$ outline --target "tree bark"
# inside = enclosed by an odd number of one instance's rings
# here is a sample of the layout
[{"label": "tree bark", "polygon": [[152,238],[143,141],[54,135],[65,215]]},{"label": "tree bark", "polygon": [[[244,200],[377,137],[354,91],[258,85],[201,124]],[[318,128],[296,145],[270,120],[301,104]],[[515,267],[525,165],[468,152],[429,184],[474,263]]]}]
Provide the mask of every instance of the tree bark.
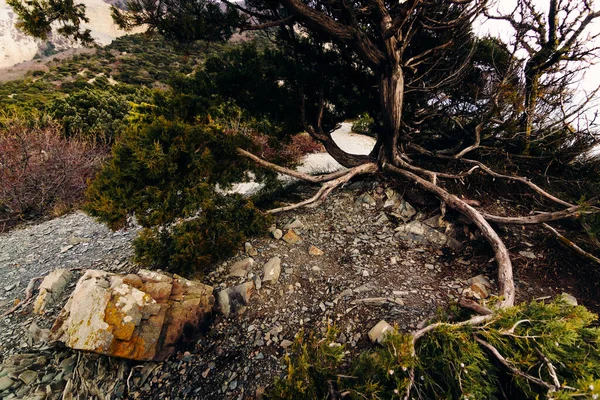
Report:
[{"label": "tree bark", "polygon": [[531,136],[533,128],[533,120],[539,94],[539,81],[540,77],[535,65],[529,65],[535,60],[531,59],[527,64],[525,71],[525,79],[526,83],[525,92],[525,106],[522,130],[525,132],[525,146],[523,152],[524,155],[529,155],[531,144]]},{"label": "tree bark", "polygon": [[404,76],[402,68],[399,64],[394,62],[384,68],[380,75],[380,102],[382,117],[382,130],[379,134],[379,138],[384,150],[385,158],[394,164],[400,155],[399,142],[401,128],[404,90]]}]

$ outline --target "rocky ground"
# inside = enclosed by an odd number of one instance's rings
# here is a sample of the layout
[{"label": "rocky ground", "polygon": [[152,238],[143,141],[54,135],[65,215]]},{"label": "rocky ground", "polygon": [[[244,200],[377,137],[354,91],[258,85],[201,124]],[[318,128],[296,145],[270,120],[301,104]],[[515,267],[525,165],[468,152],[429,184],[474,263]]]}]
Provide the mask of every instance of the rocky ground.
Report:
[{"label": "rocky ground", "polygon": [[[296,335],[303,330],[322,332],[334,324],[340,331],[339,342],[352,354],[371,345],[367,333],[382,319],[402,330],[412,330],[424,324],[470,287],[469,278],[482,274],[490,279],[492,288],[481,288],[494,294],[495,267],[491,254],[472,245],[479,243],[476,233],[461,223],[436,225],[435,210],[416,212],[389,189],[372,183],[357,183],[334,194],[320,207],[289,212],[278,217],[274,231],[252,241],[237,256],[217,265],[214,272],[202,278],[203,282],[214,287],[217,299],[220,292],[251,281],[256,288],[246,304],[234,304],[226,317],[218,306],[208,332],[193,346],[183,348],[167,361],[138,363],[74,351],[45,341],[43,328],[49,327],[66,299],[67,293],[42,316],[32,314],[30,304],[0,319],[0,398],[78,398],[241,399],[258,397],[286,369],[281,360]],[[80,212],[0,236],[0,315],[15,306],[15,299],[23,299],[25,289],[32,278],[45,275],[57,268],[71,268],[77,277],[85,269],[92,268],[124,273],[135,271],[137,267],[129,261],[132,253],[131,242],[136,233],[135,229],[113,233]],[[526,284],[517,271],[517,284],[520,300],[559,293],[566,288]],[[265,282],[263,266],[275,257],[281,259],[281,275],[277,281]],[[280,234],[288,233],[290,223],[298,241],[279,239]],[[252,256],[253,262],[241,269],[232,266]],[[537,254],[530,250],[524,250],[520,257],[536,259]],[[476,288],[468,294],[484,297]],[[432,229],[421,223],[425,221],[438,229]]]}]

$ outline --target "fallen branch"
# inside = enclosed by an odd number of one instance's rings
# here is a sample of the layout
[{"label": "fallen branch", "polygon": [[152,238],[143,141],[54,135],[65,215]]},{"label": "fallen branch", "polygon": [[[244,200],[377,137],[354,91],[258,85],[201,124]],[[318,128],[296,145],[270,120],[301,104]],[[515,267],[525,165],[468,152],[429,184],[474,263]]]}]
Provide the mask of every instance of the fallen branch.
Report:
[{"label": "fallen branch", "polygon": [[272,214],[295,209],[305,206],[320,204],[329,194],[333,189],[346,183],[355,176],[364,174],[375,173],[377,170],[377,165],[373,163],[368,163],[346,170],[343,175],[335,179],[325,182],[314,196],[306,200],[290,205],[269,210],[266,212]]},{"label": "fallen branch", "polygon": [[528,374],[513,366],[502,356],[496,348],[489,343],[475,336],[474,338],[478,343],[484,347],[491,353],[492,353],[501,364],[508,369],[515,375],[526,379],[549,390],[556,390],[560,388],[553,385],[533,376]]},{"label": "fallen branch", "polygon": [[567,247],[572,249],[582,256],[600,265],[600,259],[592,254],[584,250],[561,234],[555,229],[544,222],[543,226],[554,234],[560,243]]},{"label": "fallen branch", "polygon": [[501,308],[513,306],[515,297],[515,288],[513,278],[512,264],[509,253],[504,243],[480,212],[456,196],[451,194],[442,188],[404,169],[398,168],[384,162],[383,168],[390,171],[403,176],[415,182],[426,190],[434,194],[448,205],[467,217],[479,228],[483,235],[493,248],[498,267],[498,280],[500,288],[500,294],[503,298],[499,306]]},{"label": "fallen branch", "polygon": [[498,223],[507,224],[521,224],[519,225],[537,224],[571,218],[575,217],[576,218],[583,214],[590,214],[598,211],[592,211],[586,210],[586,206],[574,206],[557,212],[546,212],[531,216],[517,217],[506,217],[483,213],[482,214],[486,220]]},{"label": "fallen branch", "polygon": [[0,318],[2,318],[13,313],[20,308],[27,305],[32,301],[33,297],[33,290],[34,292],[36,282],[44,278],[44,276],[39,276],[31,279],[29,282],[25,292],[26,296],[24,300],[20,302],[10,309],[1,315],[0,314]]}]

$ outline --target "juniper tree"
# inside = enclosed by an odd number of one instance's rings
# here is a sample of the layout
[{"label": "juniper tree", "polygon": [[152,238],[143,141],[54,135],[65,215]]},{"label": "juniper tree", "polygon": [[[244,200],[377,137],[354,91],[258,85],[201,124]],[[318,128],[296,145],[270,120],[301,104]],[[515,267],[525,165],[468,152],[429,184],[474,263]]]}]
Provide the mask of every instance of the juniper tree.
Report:
[{"label": "juniper tree", "polygon": [[[593,201],[575,205],[574,197],[565,199],[506,169],[498,172],[484,162],[486,145],[507,135],[504,117],[510,108],[505,95],[523,85],[517,72],[510,68],[516,55],[500,42],[472,40],[471,23],[487,6],[486,0],[408,1],[364,0],[252,0],[243,5],[225,0],[218,6],[207,0],[166,0],[159,2],[130,0],[126,10],[113,9],[115,20],[123,27],[146,25],[151,29],[180,41],[202,39],[227,39],[235,25],[241,30],[266,30],[275,36],[297,68],[281,88],[298,97],[298,117],[304,129],[347,169],[331,174],[312,176],[268,161],[255,154],[249,143],[227,135],[222,126],[189,127],[163,122],[133,126],[129,133],[133,144],[116,145],[112,162],[103,173],[105,182],[93,186],[91,209],[107,220],[123,221],[128,211],[134,211],[149,224],[157,226],[154,237],[174,231],[181,222],[195,224],[200,215],[200,225],[180,231],[187,250],[193,253],[195,238],[187,235],[205,228],[208,221],[202,221],[201,210],[209,211],[214,203],[214,184],[225,179],[217,175],[241,177],[249,159],[260,167],[322,185],[316,194],[308,200],[266,211],[274,213],[324,201],[331,191],[359,175],[391,174],[413,184],[438,197],[443,205],[456,210],[472,222],[491,246],[498,266],[499,299],[492,310],[476,304],[463,304],[482,314],[450,327],[472,330],[513,310],[515,290],[510,252],[492,224],[539,224],[597,212]],[[348,116],[336,106],[326,80],[333,77],[315,67],[319,61],[331,59],[333,53],[348,70],[360,72],[373,91],[366,91],[374,100],[356,112],[369,111],[373,116],[377,143],[369,155],[362,156],[345,153],[332,138],[336,120]],[[452,181],[472,179],[476,172],[499,180],[518,183],[537,195],[551,211],[526,216],[503,216],[488,214],[452,192]],[[57,5],[34,1],[16,8],[29,33],[40,34],[35,27],[35,18],[41,18],[40,26],[48,28],[52,19],[60,21],[54,12],[45,17],[39,10]],[[469,344],[480,352],[486,351],[511,374],[522,377],[500,353],[517,351],[497,341],[481,339]],[[407,366],[408,384],[401,387],[409,399],[420,355],[414,352],[418,343],[441,325],[433,324],[414,334],[408,348],[413,363]],[[481,90],[473,90],[470,96],[460,97],[459,85],[476,76]],[[474,61],[476,55],[485,56],[485,47],[499,50],[485,69]],[[452,148],[441,147],[455,138],[443,131],[446,125],[463,132]],[[578,17],[583,26],[589,15],[596,15],[591,3],[585,1],[585,12]],[[550,385],[557,390],[570,390],[561,382],[549,384],[541,377],[543,387]],[[531,79],[525,76],[524,88],[533,96]],[[160,242],[159,253],[172,243],[171,239]],[[436,118],[440,120],[437,132],[433,123],[423,124]],[[250,206],[248,215],[254,220],[255,210]],[[577,197],[591,197],[590,193],[578,192]],[[550,15],[550,26],[556,20]]]}]

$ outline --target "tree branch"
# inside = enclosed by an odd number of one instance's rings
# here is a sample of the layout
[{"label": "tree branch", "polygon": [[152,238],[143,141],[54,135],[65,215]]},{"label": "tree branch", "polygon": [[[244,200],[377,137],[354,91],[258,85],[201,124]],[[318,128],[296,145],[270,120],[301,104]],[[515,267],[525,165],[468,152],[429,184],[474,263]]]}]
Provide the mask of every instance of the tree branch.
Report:
[{"label": "tree branch", "polygon": [[561,234],[555,229],[544,222],[543,226],[554,234],[561,244],[576,251],[580,255],[600,265],[600,258],[599,258],[588,252],[587,252]]},{"label": "tree branch", "polygon": [[498,361],[515,375],[526,379],[532,382],[549,390],[557,390],[561,387],[557,387],[531,375],[530,375],[511,365],[499,352],[496,348],[489,343],[475,336],[474,339],[491,353],[495,356]]},{"label": "tree branch", "polygon": [[347,170],[343,170],[323,175],[314,176],[284,167],[278,165],[267,161],[241,148],[237,148],[237,153],[252,160],[258,164],[275,171],[298,179],[313,183],[326,182],[338,178],[347,174]]},{"label": "tree branch", "polygon": [[324,201],[331,191],[337,187],[346,183],[355,176],[359,175],[375,173],[378,169],[376,164],[372,163],[369,163],[344,171],[344,175],[332,180],[325,182],[314,196],[309,199],[290,205],[269,210],[267,212],[271,214],[287,211],[310,205],[317,205]]}]

